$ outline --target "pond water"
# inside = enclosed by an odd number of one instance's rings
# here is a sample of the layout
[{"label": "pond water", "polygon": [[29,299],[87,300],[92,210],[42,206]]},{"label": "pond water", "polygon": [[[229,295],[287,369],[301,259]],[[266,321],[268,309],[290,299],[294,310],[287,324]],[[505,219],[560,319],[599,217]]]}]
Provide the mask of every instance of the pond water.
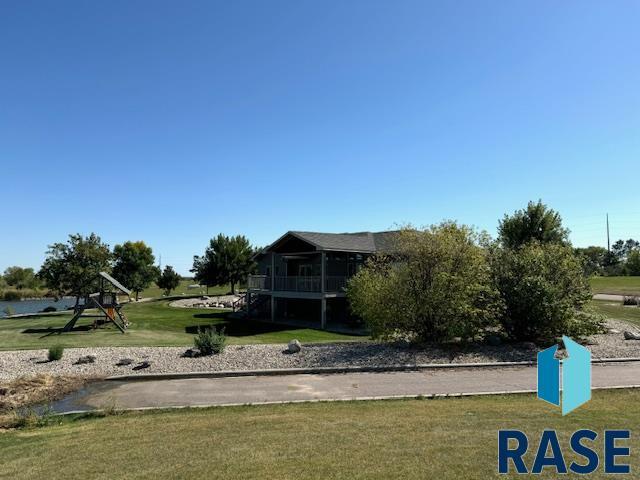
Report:
[{"label": "pond water", "polygon": [[6,316],[5,310],[9,307],[17,314],[21,314],[36,313],[40,312],[45,308],[50,306],[54,307],[58,311],[65,310],[73,306],[75,302],[75,298],[69,297],[65,297],[56,302],[54,299],[27,300],[19,301],[0,301],[0,319]]}]

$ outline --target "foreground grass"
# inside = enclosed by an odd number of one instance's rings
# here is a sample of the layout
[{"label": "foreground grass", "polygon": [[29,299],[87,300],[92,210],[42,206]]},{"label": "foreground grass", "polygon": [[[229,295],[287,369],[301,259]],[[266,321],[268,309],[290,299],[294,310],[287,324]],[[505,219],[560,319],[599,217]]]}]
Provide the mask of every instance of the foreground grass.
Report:
[{"label": "foreground grass", "polygon": [[37,315],[25,318],[9,319],[0,319],[0,350],[47,348],[59,344],[65,347],[116,346],[180,346],[192,344],[194,336],[199,327],[215,325],[218,329],[224,327],[230,343],[235,344],[262,343],[286,343],[295,337],[302,342],[319,342],[349,340],[361,340],[365,338],[311,329],[276,325],[244,320],[229,320],[227,311],[208,309],[174,308],[168,306],[169,301],[160,300],[125,305],[124,311],[132,325],[124,335],[112,325],[96,330],[90,329],[92,318],[80,319],[73,332],[60,334],[60,329],[72,318],[70,314],[50,316]]},{"label": "foreground grass", "polygon": [[590,279],[591,287],[594,293],[614,294],[625,295],[640,295],[640,276],[614,276],[612,277],[593,277]]},{"label": "foreground grass", "polygon": [[610,319],[626,321],[640,326],[640,308],[631,306],[623,306],[621,302],[617,302],[594,300],[593,305],[597,311],[601,313]]},{"label": "foreground grass", "polygon": [[[350,402],[200,409],[124,415],[90,419],[65,420],[59,425],[0,434],[0,475],[11,479],[162,478],[214,478],[237,479],[257,478],[370,479],[471,479],[504,478],[497,474],[497,434],[500,429],[513,428],[525,431],[535,446],[543,429],[557,429],[568,464],[573,458],[568,447],[568,438],[576,429],[589,428],[601,434],[607,429],[631,429],[633,434],[630,442],[632,473],[628,478],[637,478],[640,458],[637,454],[640,444],[633,431],[640,426],[640,391],[636,390],[595,391],[593,400],[570,415],[562,417],[559,411],[530,395],[429,400]],[[600,471],[589,478],[605,478]],[[532,455],[527,456],[527,466],[532,466]],[[600,438],[594,445],[602,453]],[[545,472],[541,478],[557,478]]]}]

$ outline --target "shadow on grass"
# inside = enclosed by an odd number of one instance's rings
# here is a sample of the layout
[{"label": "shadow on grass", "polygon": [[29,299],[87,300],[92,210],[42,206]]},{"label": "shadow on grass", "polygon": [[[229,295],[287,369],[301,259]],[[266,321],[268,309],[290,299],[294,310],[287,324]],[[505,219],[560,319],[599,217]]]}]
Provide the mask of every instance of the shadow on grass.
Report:
[{"label": "shadow on grass", "polygon": [[[196,334],[200,331],[206,330],[214,327],[218,330],[224,328],[225,334],[230,336],[239,337],[252,336],[261,334],[300,330],[302,328],[293,327],[289,325],[272,324],[247,320],[231,320],[225,319],[225,320],[209,324],[203,324],[193,325],[185,327],[185,332],[189,334]],[[201,315],[195,315],[196,318],[211,318],[206,314]],[[216,317],[220,319],[225,317]]]},{"label": "shadow on grass", "polygon": [[52,335],[59,335],[63,333],[86,332],[91,330],[94,328],[90,325],[81,325],[73,327],[69,332],[64,332],[63,327],[59,327],[53,328],[54,327],[38,328],[28,328],[20,332],[23,334],[42,334],[41,338],[45,338]]}]

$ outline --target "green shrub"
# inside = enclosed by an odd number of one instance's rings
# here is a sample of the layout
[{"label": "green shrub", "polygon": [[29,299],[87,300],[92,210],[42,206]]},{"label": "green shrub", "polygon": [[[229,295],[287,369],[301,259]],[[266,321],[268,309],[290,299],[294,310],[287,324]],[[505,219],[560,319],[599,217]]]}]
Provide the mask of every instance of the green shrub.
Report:
[{"label": "green shrub", "polygon": [[390,257],[374,257],[349,281],[347,293],[353,312],[363,318],[370,328],[374,338],[388,339],[405,338],[411,341],[447,341],[457,337],[470,341],[494,323],[500,309],[499,298],[493,286],[486,250],[481,247],[486,238],[469,227],[451,222],[445,222],[423,230],[405,228],[398,236]]},{"label": "green shrub", "polygon": [[201,355],[209,355],[221,353],[223,352],[226,345],[227,340],[223,327],[218,333],[214,327],[201,330],[196,336],[194,340],[194,345],[199,351]]},{"label": "green shrub", "polygon": [[63,355],[64,349],[65,348],[59,345],[55,345],[55,346],[50,347],[48,353],[48,360],[51,361],[57,361],[61,359]]},{"label": "green shrub", "polygon": [[550,340],[563,335],[581,337],[602,331],[602,319],[591,312],[588,308],[592,295],[588,281],[584,273],[581,259],[575,255],[571,247],[560,244],[542,244],[534,242],[514,249],[495,246],[492,250],[491,262],[494,281],[504,304],[504,309],[500,317],[500,321],[506,333],[512,338],[518,340]]}]

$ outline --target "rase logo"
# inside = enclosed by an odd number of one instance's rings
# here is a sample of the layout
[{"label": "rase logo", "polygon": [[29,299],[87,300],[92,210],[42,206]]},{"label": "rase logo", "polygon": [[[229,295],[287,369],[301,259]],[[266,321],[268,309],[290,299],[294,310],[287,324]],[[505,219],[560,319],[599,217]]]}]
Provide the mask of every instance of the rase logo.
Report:
[{"label": "rase logo", "polygon": [[[556,345],[538,353],[537,357],[538,361],[537,373],[538,383],[538,398],[562,408],[562,415],[566,415],[591,399],[591,352],[565,335],[563,341],[569,357],[562,361],[554,357],[559,346]],[[562,390],[560,383],[562,379]],[[562,395],[562,402],[559,400]]]},{"label": "rase logo", "polygon": [[[569,471],[578,474],[587,474],[595,472],[601,463],[595,447],[599,434],[593,431],[585,429],[573,432],[570,441],[570,449],[583,461],[573,461],[568,468],[555,430],[546,430],[542,433],[530,472],[523,458],[529,449],[529,440],[526,434],[518,430],[499,430],[498,445],[498,471],[502,474],[508,474],[511,465],[518,474],[540,474],[546,468],[554,470],[558,474],[565,474]],[[561,406],[562,416],[566,415],[587,402],[591,399],[591,355],[589,350],[563,335],[563,341],[569,357],[561,361],[555,358],[558,347],[554,346],[538,353],[538,368],[537,372],[538,384],[537,397],[556,406]],[[630,438],[630,430],[606,430],[603,435],[604,473],[630,474],[629,462],[623,463],[617,457],[629,457],[631,448],[621,443]]]}]

